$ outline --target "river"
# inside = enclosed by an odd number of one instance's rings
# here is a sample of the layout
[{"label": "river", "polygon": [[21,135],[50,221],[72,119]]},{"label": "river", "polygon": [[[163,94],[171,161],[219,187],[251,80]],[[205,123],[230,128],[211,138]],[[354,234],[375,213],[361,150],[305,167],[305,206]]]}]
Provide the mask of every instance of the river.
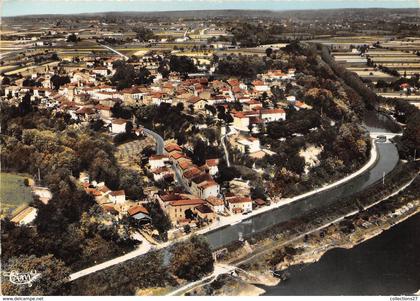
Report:
[{"label": "river", "polygon": [[328,190],[319,193],[278,208],[249,218],[237,224],[210,232],[205,235],[213,249],[217,249],[226,245],[242,237],[246,238],[257,232],[259,232],[272,226],[291,219],[305,214],[314,209],[321,208],[345,198],[357,192],[361,191],[371,184],[381,179],[384,173],[387,174],[395,167],[399,159],[396,147],[390,143],[378,143],[377,147],[379,154],[379,159],[373,168],[354,179],[335,188]]},{"label": "river", "polygon": [[333,249],[324,254],[318,262],[312,264],[289,267],[290,279],[273,287],[261,287],[266,291],[265,295],[404,295],[416,293],[420,288],[420,262],[418,258],[420,247],[420,213],[412,217],[377,236],[351,249]]}]

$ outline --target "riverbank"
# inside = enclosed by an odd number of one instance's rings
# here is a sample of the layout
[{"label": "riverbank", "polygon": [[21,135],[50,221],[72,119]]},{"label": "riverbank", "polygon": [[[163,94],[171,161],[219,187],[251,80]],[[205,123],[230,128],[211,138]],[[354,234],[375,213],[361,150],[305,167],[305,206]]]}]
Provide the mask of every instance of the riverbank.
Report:
[{"label": "riverbank", "polygon": [[[255,251],[251,251],[249,245],[247,248],[243,247],[236,250],[230,255],[237,258],[242,257],[241,261],[237,262],[241,268],[254,275],[265,275],[272,269],[281,273],[288,270],[293,266],[312,263],[319,261],[324,254],[329,250],[337,248],[350,249],[370,239],[375,237],[394,226],[404,221],[420,212],[420,199],[419,194],[416,188],[420,181],[418,178],[403,192],[375,205],[368,209],[350,216],[346,219],[333,223],[286,243],[282,240],[263,243],[266,251],[255,254]],[[260,295],[261,291],[257,290],[252,295]],[[218,294],[224,295],[223,289],[219,289]],[[226,262],[234,263],[236,261],[227,259]],[[271,285],[266,282],[262,284],[267,287]],[[241,279],[238,284],[240,286],[243,279]]]}]

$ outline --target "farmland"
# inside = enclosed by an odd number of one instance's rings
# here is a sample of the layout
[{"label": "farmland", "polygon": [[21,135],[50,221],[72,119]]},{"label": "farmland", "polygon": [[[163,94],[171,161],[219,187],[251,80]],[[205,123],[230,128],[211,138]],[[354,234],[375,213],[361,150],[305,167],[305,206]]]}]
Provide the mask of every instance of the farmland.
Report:
[{"label": "farmland", "polygon": [[5,173],[1,172],[0,175],[0,192],[1,214],[7,214],[11,213],[16,209],[26,205],[27,204],[32,201],[32,193],[29,187],[25,186],[24,182],[25,176],[9,173]]}]

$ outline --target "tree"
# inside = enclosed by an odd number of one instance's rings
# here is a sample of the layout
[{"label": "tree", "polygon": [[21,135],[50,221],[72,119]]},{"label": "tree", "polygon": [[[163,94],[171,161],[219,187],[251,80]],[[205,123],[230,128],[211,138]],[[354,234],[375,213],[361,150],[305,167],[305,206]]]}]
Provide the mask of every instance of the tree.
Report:
[{"label": "tree", "polygon": [[154,76],[152,76],[150,72],[146,67],[142,67],[136,74],[136,79],[135,77],[134,83],[138,85],[145,85],[150,84],[153,82]]},{"label": "tree", "polygon": [[214,262],[210,247],[206,240],[201,236],[193,236],[190,240],[178,243],[172,247],[171,252],[170,268],[173,273],[180,278],[190,281],[194,281],[199,279],[207,274],[212,272],[214,268]]},{"label": "tree", "polygon": [[143,190],[142,185],[143,187],[143,181],[141,176],[137,171],[133,170],[126,169],[122,169],[119,174],[120,187],[125,190],[126,196],[130,199],[136,200],[138,199],[142,199],[144,196]]},{"label": "tree", "polygon": [[67,37],[67,42],[71,42],[75,43],[79,41],[80,39],[77,38],[79,37],[75,36],[77,35],[73,33],[71,34]]},{"label": "tree", "polygon": [[188,224],[183,227],[185,233],[187,234],[191,232],[191,229],[190,224],[189,226]]},{"label": "tree", "polygon": [[268,48],[265,50],[266,54],[267,57],[271,57],[272,53],[273,53],[273,49],[269,47],[270,48]]},{"label": "tree", "polygon": [[192,114],[194,113],[194,105],[190,104],[188,107],[191,115]]},{"label": "tree", "polygon": [[112,84],[117,85],[117,89],[120,90],[131,87],[133,84],[136,77],[136,74],[133,66],[126,63],[126,62],[120,61],[118,61],[114,62],[113,67],[117,69],[111,79]]},{"label": "tree", "polygon": [[144,27],[138,27],[140,28],[135,28],[134,30],[136,33],[136,38],[141,42],[147,41],[151,39],[155,38],[155,36],[153,33],[153,31],[148,28]]},{"label": "tree", "polygon": [[16,285],[9,281],[3,276],[2,287],[2,293],[6,295],[53,295],[64,294],[63,289],[71,271],[62,261],[50,254],[42,257],[37,257],[33,255],[29,256],[11,257],[2,268],[3,271],[11,272],[16,271],[19,273],[28,273],[33,271],[40,276],[32,282],[32,286],[24,285]]},{"label": "tree", "polygon": [[152,224],[158,231],[162,240],[166,240],[167,238],[167,231],[172,228],[172,224],[168,215],[164,212],[162,210],[159,205],[160,204],[150,202],[150,203],[145,204],[145,206],[148,210],[151,218],[152,220]]},{"label": "tree", "polygon": [[20,103],[19,102],[18,109],[21,116],[24,116],[29,113],[33,111],[32,103],[31,102],[31,96],[28,91],[28,94],[27,92]]},{"label": "tree", "polygon": [[133,125],[131,121],[127,121],[126,124],[125,129],[125,133],[129,135],[133,134],[132,133],[133,127]]},{"label": "tree", "polygon": [[169,66],[171,71],[179,72],[180,73],[190,73],[197,72],[197,68],[191,58],[186,56],[177,56],[173,55],[170,57]]},{"label": "tree", "polygon": [[182,102],[178,102],[176,106],[176,109],[180,112],[182,112],[184,109],[184,104]]},{"label": "tree", "polygon": [[71,82],[69,76],[64,76],[62,77],[56,74],[55,74],[50,78],[50,82],[52,83],[54,89],[57,90],[61,87],[60,86],[64,85]]},{"label": "tree", "polygon": [[212,115],[215,116],[217,111],[215,107],[211,105],[207,104],[205,106],[205,110],[211,112]]},{"label": "tree", "polygon": [[217,66],[216,73],[224,75],[235,76],[252,79],[258,75],[268,69],[265,63],[262,58],[254,56],[239,56],[229,56],[226,58],[220,59]]},{"label": "tree", "polygon": [[5,85],[10,85],[10,78],[6,76],[4,76],[2,80],[2,83],[0,84]]}]

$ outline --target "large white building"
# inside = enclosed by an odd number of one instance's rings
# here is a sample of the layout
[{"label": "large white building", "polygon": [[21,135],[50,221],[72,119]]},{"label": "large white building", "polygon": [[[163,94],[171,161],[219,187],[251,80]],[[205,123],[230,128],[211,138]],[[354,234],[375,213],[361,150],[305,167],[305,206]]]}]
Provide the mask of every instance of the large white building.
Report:
[{"label": "large white building", "polygon": [[226,203],[227,201],[227,206],[230,212],[235,213],[240,213],[251,212],[252,210],[252,200],[248,197],[234,197],[230,198],[227,198]]},{"label": "large white building", "polygon": [[280,109],[262,109],[260,112],[261,119],[262,119],[266,122],[271,122],[275,121],[284,120],[286,119],[286,114],[284,110],[279,108]]}]

